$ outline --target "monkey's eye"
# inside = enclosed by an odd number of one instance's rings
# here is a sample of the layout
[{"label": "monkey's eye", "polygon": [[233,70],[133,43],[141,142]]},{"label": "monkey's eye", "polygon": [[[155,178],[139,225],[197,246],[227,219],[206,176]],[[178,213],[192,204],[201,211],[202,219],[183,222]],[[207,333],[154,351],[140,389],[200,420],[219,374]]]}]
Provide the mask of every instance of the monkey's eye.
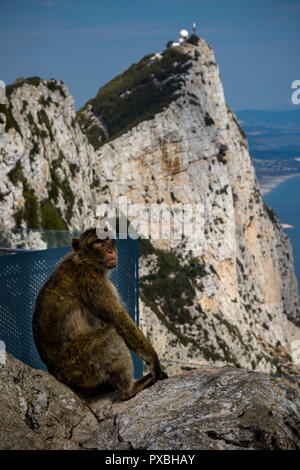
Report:
[{"label": "monkey's eye", "polygon": [[106,240],[98,239],[96,240],[91,244],[94,245],[102,245],[100,246],[104,245],[105,241],[106,243]]},{"label": "monkey's eye", "polygon": [[97,248],[107,248],[110,244],[111,243],[109,239],[108,238],[106,239],[99,239],[95,240],[92,244],[92,246],[95,246]]}]

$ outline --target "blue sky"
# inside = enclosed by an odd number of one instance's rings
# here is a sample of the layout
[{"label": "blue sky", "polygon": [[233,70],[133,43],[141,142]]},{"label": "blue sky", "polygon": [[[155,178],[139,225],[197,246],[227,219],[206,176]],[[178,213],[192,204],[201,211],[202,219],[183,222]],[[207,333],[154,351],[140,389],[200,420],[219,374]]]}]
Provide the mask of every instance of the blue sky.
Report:
[{"label": "blue sky", "polygon": [[299,109],[300,105],[291,105],[291,83],[300,77],[300,0],[5,0],[0,0],[0,78],[8,84],[18,77],[39,76],[43,78],[54,78],[63,80],[74,97],[77,109],[96,94],[99,87],[148,53],[160,51],[165,48],[167,41],[178,37],[178,31],[184,27],[190,31],[193,22],[197,22],[197,34],[207,40],[214,50],[220,69],[228,104],[235,110],[248,108],[265,109]]}]

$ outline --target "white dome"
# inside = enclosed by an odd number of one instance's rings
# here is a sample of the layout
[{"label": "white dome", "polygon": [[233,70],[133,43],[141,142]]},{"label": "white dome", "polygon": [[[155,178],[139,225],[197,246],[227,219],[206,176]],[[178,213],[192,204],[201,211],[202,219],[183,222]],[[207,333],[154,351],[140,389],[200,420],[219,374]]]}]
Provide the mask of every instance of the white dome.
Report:
[{"label": "white dome", "polygon": [[189,34],[187,30],[183,29],[180,31],[180,36],[183,38],[187,38]]}]

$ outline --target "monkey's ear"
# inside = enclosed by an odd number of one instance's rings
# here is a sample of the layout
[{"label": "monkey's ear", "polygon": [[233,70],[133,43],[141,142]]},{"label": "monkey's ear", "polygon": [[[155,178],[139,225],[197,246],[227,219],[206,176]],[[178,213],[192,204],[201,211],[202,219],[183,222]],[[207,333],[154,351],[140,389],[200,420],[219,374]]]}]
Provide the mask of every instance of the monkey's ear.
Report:
[{"label": "monkey's ear", "polygon": [[74,251],[78,251],[80,247],[80,239],[78,238],[73,238],[72,240],[72,244],[71,244]]}]

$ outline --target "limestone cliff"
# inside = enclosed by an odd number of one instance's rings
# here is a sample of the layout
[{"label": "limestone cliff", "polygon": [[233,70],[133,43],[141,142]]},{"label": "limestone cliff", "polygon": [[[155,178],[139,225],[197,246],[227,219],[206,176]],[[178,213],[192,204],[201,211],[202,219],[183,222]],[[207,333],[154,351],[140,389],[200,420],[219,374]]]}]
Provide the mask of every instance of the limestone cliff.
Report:
[{"label": "limestone cliff", "polygon": [[55,80],[41,80],[37,76],[26,80],[20,79],[6,88],[7,105],[0,105],[1,120],[0,129],[0,222],[1,228],[22,227],[53,229],[65,229],[69,227],[77,227],[81,229],[93,221],[93,200],[92,196],[94,155],[93,149],[81,132],[76,120],[73,100],[63,83]]},{"label": "limestone cliff", "polygon": [[[135,99],[139,103],[139,83],[130,83],[130,69],[116,83],[112,82],[89,103],[89,112],[95,107],[95,119],[100,116],[102,126],[101,104],[103,104],[107,131],[112,125],[112,140],[96,149],[95,169],[101,181],[108,181],[107,190],[108,198],[116,203],[119,196],[126,195],[130,201],[148,204],[162,202],[172,205],[179,203],[201,203],[204,207],[204,226],[205,242],[201,256],[191,270],[177,256],[190,250],[189,243],[173,245],[174,255],[170,252],[168,258],[161,248],[171,249],[168,242],[147,246],[141,264],[142,285],[141,324],[164,359],[187,363],[199,363],[211,360],[274,372],[290,362],[289,356],[291,341],[299,338],[299,331],[291,321],[299,325],[299,305],[290,244],[275,214],[264,205],[249,153],[246,137],[232,112],[226,104],[218,67],[211,49],[202,38],[197,45],[184,44],[181,49],[188,62],[181,62],[182,71],[168,74],[174,88],[166,106],[162,106],[153,118],[149,118],[153,110],[153,91],[147,108],[124,125],[123,135],[105,108],[106,94],[117,95],[135,110]],[[161,54],[143,59],[136,69],[146,60],[148,68],[163,61]],[[152,76],[164,96],[165,77],[158,81],[156,70],[152,70]],[[115,131],[121,136],[114,139]],[[184,283],[187,276],[191,283]],[[179,59],[174,66],[178,68]]]},{"label": "limestone cliff", "polygon": [[291,344],[300,338],[298,293],[290,244],[276,216],[263,202],[248,149],[247,141],[233,113],[226,104],[218,67],[212,49],[201,38],[197,45],[186,43],[180,49],[147,56],[108,84],[75,115],[73,101],[66,87],[59,81],[33,78],[16,82],[8,88],[7,107],[1,107],[0,150],[0,226],[10,227],[16,224],[30,227],[84,229],[95,222],[95,207],[106,201],[117,205],[119,196],[127,196],[129,201],[148,205],[163,202],[171,206],[181,203],[201,203],[204,209],[203,215],[204,241],[200,254],[195,257],[189,240],[141,243],[141,325],[170,371],[214,361],[219,365],[226,363],[263,371],[295,374],[297,369],[291,358]]}]

